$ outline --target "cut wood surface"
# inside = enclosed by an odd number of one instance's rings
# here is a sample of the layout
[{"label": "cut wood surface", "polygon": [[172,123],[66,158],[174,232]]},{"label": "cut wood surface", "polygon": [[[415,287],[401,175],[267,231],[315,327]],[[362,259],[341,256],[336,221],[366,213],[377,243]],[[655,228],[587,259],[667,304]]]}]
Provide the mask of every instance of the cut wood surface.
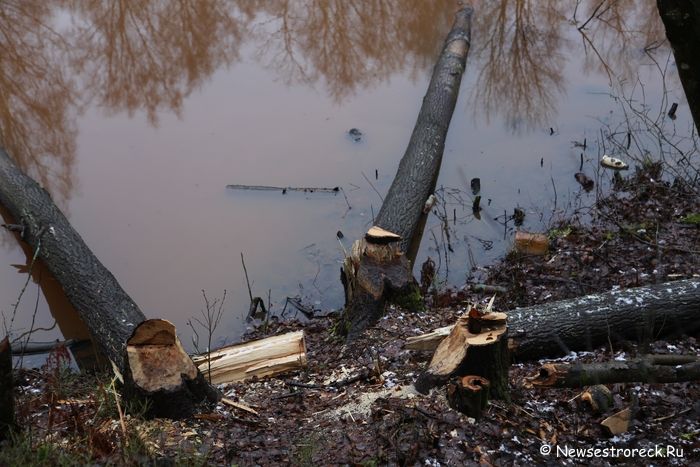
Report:
[{"label": "cut wood surface", "polygon": [[649,356],[630,360],[589,363],[547,363],[541,367],[538,374],[527,379],[527,385],[534,387],[580,387],[599,384],[628,383],[668,383],[692,381],[700,380],[700,359],[696,356],[692,355],[670,356],[664,355],[657,359],[653,356]]},{"label": "cut wood surface", "polygon": [[209,356],[205,354],[193,357],[194,362],[207,377],[210,358],[212,383],[217,384],[241,381],[254,376],[261,377],[275,375],[302,368],[306,366],[307,360],[305,339],[303,331],[297,331],[244,343],[228,346],[211,352]]},{"label": "cut wood surface", "polygon": [[149,402],[148,407],[151,415],[172,418],[183,418],[191,416],[196,408],[196,402],[206,399],[216,400],[219,394],[206,382],[194,363],[182,346],[176,334],[174,325],[166,320],[152,319],[141,323],[127,342],[128,369],[124,375],[126,394],[131,398],[139,398]]},{"label": "cut wood surface", "polygon": [[614,436],[628,431],[631,419],[632,419],[632,412],[630,408],[626,408],[612,415],[601,422],[601,425],[607,430],[610,435]]},{"label": "cut wood surface", "polygon": [[[599,346],[623,340],[641,340],[674,335],[690,334],[700,331],[700,279],[688,279],[642,287],[617,290],[507,311],[511,352],[517,360],[528,360],[565,355],[572,351],[592,350]],[[405,347],[422,350],[434,350],[451,327],[444,327],[420,336],[408,338]]]},{"label": "cut wood surface", "polygon": [[[420,300],[420,291],[413,277],[412,270],[429,210],[425,208],[435,188],[443,155],[445,140],[456,103],[470,45],[472,7],[463,7],[456,13],[454,23],[446,39],[434,70],[407,148],[400,162],[395,176],[375,221],[374,229],[380,228],[392,234],[392,239],[398,239],[397,255],[387,255],[385,263],[377,260],[377,255],[351,256],[345,259],[341,272],[341,280],[345,289],[345,312],[340,330],[351,339],[376,322],[383,314],[387,300],[410,308]],[[351,248],[354,252],[367,250],[366,243],[374,237],[369,232],[366,238],[354,242],[361,245]]]},{"label": "cut wood surface", "polygon": [[450,325],[436,329],[428,333],[415,336],[408,337],[403,347],[410,350],[427,351],[431,351],[435,350],[444,338],[449,335],[454,325]]},{"label": "cut wood surface", "polygon": [[495,399],[509,400],[508,375],[510,361],[508,353],[507,330],[507,325],[502,319],[503,313],[487,313],[483,315],[492,318],[485,320],[494,323],[499,323],[497,327],[484,328],[478,333],[471,332],[472,325],[469,323],[477,318],[470,314],[459,317],[448,336],[444,338],[437,348],[426,370],[420,374],[415,383],[416,390],[422,393],[426,393],[435,386],[444,385],[451,377],[472,375],[486,378],[490,384],[490,395]]}]

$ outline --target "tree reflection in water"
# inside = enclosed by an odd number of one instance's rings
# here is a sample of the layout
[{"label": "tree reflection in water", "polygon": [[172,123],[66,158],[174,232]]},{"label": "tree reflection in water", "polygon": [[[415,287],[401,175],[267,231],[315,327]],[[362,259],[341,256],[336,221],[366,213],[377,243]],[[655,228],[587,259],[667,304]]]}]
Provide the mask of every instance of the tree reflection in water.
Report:
[{"label": "tree reflection in water", "polygon": [[55,5],[41,0],[5,0],[0,3],[0,143],[12,156],[20,168],[27,172],[49,191],[61,202],[68,198],[73,187],[72,174],[75,159],[75,83],[66,67],[66,54],[71,48],[71,44],[50,26],[56,11]]},{"label": "tree reflection in water", "polygon": [[97,104],[115,113],[126,111],[131,115],[138,110],[145,110],[151,123],[156,124],[158,111],[168,111],[179,115],[182,109],[183,100],[195,89],[202,85],[220,67],[229,65],[237,59],[242,36],[242,28],[231,7],[231,3],[221,0],[70,0],[65,3],[78,21],[72,36],[73,46],[78,52],[73,64],[84,79],[86,98],[96,98]]},{"label": "tree reflection in water", "polygon": [[[111,113],[143,111],[154,125],[160,111],[180,115],[184,100],[221,68],[239,61],[243,42],[253,42],[256,58],[288,83],[323,84],[338,104],[359,91],[384,83],[399,73],[414,79],[428,75],[457,5],[451,0],[243,0],[233,3],[222,0],[58,0],[53,2],[34,0],[0,2],[0,141],[23,167],[60,201],[70,197],[76,142],[75,119],[79,105],[97,105]],[[653,0],[543,0],[478,0],[475,4],[472,47],[466,74],[476,76],[468,104],[476,117],[503,118],[511,131],[518,132],[549,125],[564,91],[563,70],[572,55],[585,55],[582,72],[607,73],[611,81],[634,77],[646,52],[664,42],[663,29]],[[59,11],[71,13],[70,25],[59,33],[50,27]]]}]

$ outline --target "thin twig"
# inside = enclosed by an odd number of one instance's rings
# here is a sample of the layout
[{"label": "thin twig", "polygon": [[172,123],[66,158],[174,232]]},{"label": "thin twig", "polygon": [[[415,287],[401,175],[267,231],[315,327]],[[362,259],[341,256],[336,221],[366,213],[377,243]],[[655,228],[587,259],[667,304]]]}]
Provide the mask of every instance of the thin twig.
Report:
[{"label": "thin twig", "polygon": [[249,280],[246,265],[245,265],[243,253],[241,252],[240,254],[246,280],[250,301],[252,304],[253,300],[253,299],[251,287]]},{"label": "thin twig", "polygon": [[382,202],[384,202],[384,198],[383,197],[363,171],[361,173],[364,178],[379,197],[380,198]]}]

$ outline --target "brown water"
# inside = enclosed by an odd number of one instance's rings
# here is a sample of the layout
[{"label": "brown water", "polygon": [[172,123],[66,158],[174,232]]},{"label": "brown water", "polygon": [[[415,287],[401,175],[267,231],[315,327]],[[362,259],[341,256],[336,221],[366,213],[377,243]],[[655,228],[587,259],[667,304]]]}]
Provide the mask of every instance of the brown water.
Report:
[{"label": "brown water", "polygon": [[[236,340],[244,328],[249,299],[239,253],[244,253],[253,293],[272,301],[272,312],[280,313],[288,296],[300,296],[305,303],[322,310],[342,307],[339,267],[343,254],[335,233],[342,230],[345,249],[370,226],[407,144],[441,43],[451,23],[455,2],[446,0],[170,1],[11,0],[0,2],[0,140],[21,166],[47,188],[91,248],[148,316],[172,319],[188,344],[191,330],[185,324],[204,307],[200,289],[217,298],[227,289],[226,314],[215,335],[219,342]],[[592,204],[597,192],[584,193],[572,178],[584,157],[584,171],[604,185],[610,176],[598,170],[601,128],[616,129],[623,119],[619,103],[609,95],[628,96],[656,112],[671,102],[679,102],[677,132],[689,132],[688,111],[653,0],[606,1],[581,31],[599,1],[475,1],[473,44],[447,143],[438,194],[445,202],[435,212],[448,220],[449,247],[440,216],[431,216],[417,262],[431,256],[440,267],[440,281],[461,286],[469,275],[503,255],[511,241],[513,226],[501,223],[518,205],[527,211],[525,229],[542,230],[577,207]],[[48,276],[36,274],[21,300],[12,329],[16,335],[29,327],[36,304],[35,327],[50,327],[56,315],[66,338],[82,333],[62,317],[67,307]],[[27,257],[12,236],[3,231],[0,235],[0,306],[9,324],[17,297],[26,279]],[[228,184],[342,187],[345,195],[226,190]],[[480,176],[484,210],[479,221],[472,215],[469,179]],[[355,143],[346,133],[352,127],[363,131],[363,140]],[[35,334],[34,341],[61,337],[55,330]],[[586,151],[572,144],[587,139]]]}]

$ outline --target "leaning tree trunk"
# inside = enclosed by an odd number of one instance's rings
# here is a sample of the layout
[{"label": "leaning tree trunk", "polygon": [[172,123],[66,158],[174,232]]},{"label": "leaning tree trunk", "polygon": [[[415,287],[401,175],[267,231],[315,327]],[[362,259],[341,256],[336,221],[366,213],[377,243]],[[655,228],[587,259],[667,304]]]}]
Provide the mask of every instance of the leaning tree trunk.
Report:
[{"label": "leaning tree trunk", "polygon": [[[63,214],[54,204],[49,194],[34,181],[19,170],[4,150],[0,147],[0,202],[15,219],[18,224],[12,230],[19,230],[19,237],[32,248],[54,277],[61,285],[67,297],[90,331],[92,338],[101,352],[112,362],[115,369],[124,376],[129,370],[129,360],[127,356],[127,342],[138,326],[147,318],[122,288],[112,274],[101,264]],[[195,403],[201,401],[200,394],[212,395],[211,388],[202,378],[196,378],[197,382],[208,385],[192,392],[193,384],[185,384],[184,377],[181,389],[190,393],[191,407],[181,406],[183,415],[191,411]],[[164,359],[161,364],[165,368],[172,363]],[[175,372],[180,362],[175,362]]]},{"label": "leaning tree trunk", "polygon": [[[648,341],[658,337],[678,335],[700,331],[700,280],[689,279],[648,286],[614,291],[516,309],[507,312],[511,355],[517,360],[523,361],[564,355],[572,351],[592,350],[599,346],[624,340]],[[441,341],[450,333],[451,327],[445,327],[423,335],[407,339],[406,348],[417,350],[435,350]]]},{"label": "leaning tree trunk", "polygon": [[[412,269],[429,210],[429,199],[435,188],[442,159],[446,136],[455,106],[470,44],[472,7],[464,7],[457,12],[453,26],[447,37],[435,68],[407,149],[399,164],[397,173],[375,221],[377,227],[398,235],[398,251],[383,251],[373,255],[373,248],[363,243],[352,250],[360,255],[346,258],[341,275],[346,294],[346,313],[343,331],[352,337],[358,334],[382,316],[387,299],[400,303],[420,295],[412,275]],[[370,258],[371,266],[362,265],[366,258]]]},{"label": "leaning tree trunk", "polygon": [[667,37],[673,49],[676,64],[683,87],[696,127],[700,132],[700,56],[698,52],[700,48],[700,0],[657,0],[657,6],[665,27]]}]

